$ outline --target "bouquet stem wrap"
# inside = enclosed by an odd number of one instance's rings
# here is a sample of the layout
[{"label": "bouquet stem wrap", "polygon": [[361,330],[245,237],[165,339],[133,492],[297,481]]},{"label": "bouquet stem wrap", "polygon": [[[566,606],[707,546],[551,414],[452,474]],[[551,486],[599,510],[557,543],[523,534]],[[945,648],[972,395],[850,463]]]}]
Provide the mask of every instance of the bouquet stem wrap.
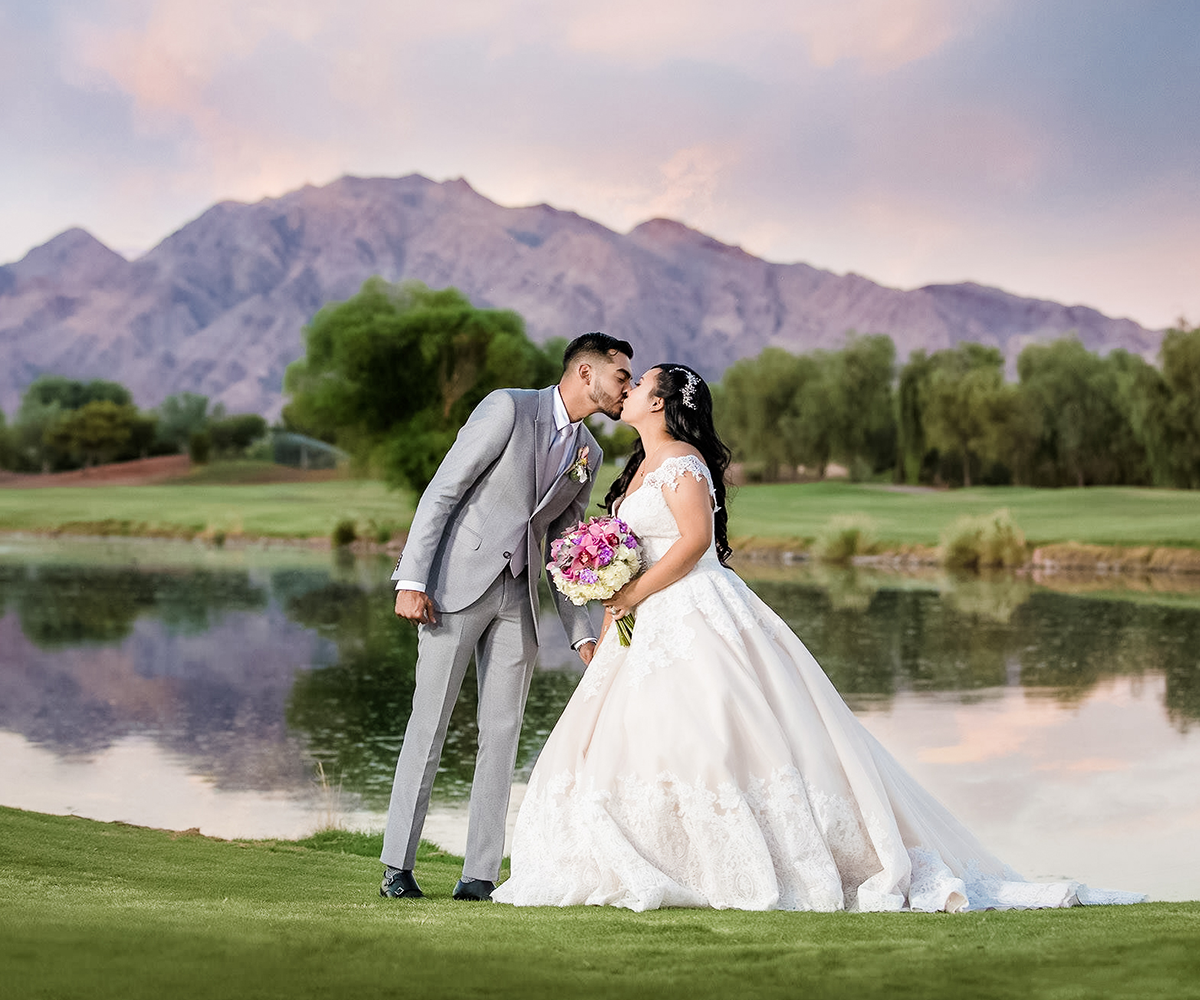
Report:
[{"label": "bouquet stem wrap", "polygon": [[620,646],[629,646],[631,641],[635,622],[634,621],[634,613],[630,612],[615,621],[617,633]]}]

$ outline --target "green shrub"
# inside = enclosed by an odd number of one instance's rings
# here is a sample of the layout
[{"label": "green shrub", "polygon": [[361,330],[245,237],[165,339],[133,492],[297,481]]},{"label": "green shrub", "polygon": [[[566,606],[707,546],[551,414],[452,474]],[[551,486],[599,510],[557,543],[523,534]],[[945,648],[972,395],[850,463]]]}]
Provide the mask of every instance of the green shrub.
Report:
[{"label": "green shrub", "polygon": [[816,558],[824,562],[835,563],[847,563],[855,556],[869,553],[875,547],[875,521],[863,515],[840,515],[832,518],[818,533],[813,545],[813,552]]},{"label": "green shrub", "polygon": [[941,563],[950,568],[978,569],[988,567],[1012,567],[1022,565],[1026,560],[1026,545],[1025,536],[1007,509],[1000,509],[988,515],[980,516],[965,515],[957,519],[942,533],[939,554]]},{"label": "green shrub", "polygon": [[849,478],[852,483],[863,483],[872,481],[875,477],[874,469],[871,463],[866,459],[860,456],[854,456],[849,465]]},{"label": "green shrub", "polygon": [[383,545],[388,544],[397,532],[398,528],[392,521],[377,522],[372,518],[368,523],[363,536],[372,538],[376,544]]},{"label": "green shrub", "polygon": [[336,524],[332,532],[331,537],[332,544],[336,547],[341,548],[349,545],[355,541],[357,537],[355,522],[350,519],[343,519]]},{"label": "green shrub", "polygon": [[765,464],[760,462],[746,462],[742,464],[741,478],[743,482],[749,484],[760,484],[767,481],[767,472]]},{"label": "green shrub", "polygon": [[212,447],[211,436],[205,431],[198,431],[191,434],[189,440],[189,454],[192,462],[196,464],[206,464],[210,458]]}]

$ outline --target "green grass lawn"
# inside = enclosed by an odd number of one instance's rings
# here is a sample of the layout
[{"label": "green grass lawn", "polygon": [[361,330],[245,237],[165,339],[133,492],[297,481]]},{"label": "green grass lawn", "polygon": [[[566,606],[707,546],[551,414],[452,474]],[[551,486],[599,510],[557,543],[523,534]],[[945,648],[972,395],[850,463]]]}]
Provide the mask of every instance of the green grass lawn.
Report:
[{"label": "green grass lawn", "polygon": [[1200,547],[1200,491],[1155,490],[1138,488],[1098,487],[1079,489],[1038,489],[1018,487],[980,487],[947,491],[897,492],[874,486],[827,482],[810,484],[778,484],[747,486],[738,490],[729,503],[731,536],[765,539],[812,538],[834,515],[863,514],[875,519],[878,538],[884,543],[936,545],[940,532],[962,514],[982,515],[1007,507],[1030,542],[1073,541],[1110,545],[1139,545]]},{"label": "green grass lawn", "polygon": [[161,485],[0,489],[0,531],[44,531],[64,528],[79,533],[139,534],[162,533],[196,534],[207,530],[275,537],[328,537],[336,523],[345,518],[357,521],[361,532],[371,524],[406,529],[414,510],[412,495],[405,491],[389,491],[380,481],[340,479],[322,482],[253,484],[197,483],[186,481]]},{"label": "green grass lawn", "polygon": [[233,842],[0,808],[0,970],[5,996],[28,998],[278,997],[299,1000],[310,997],[688,997],[693,1000],[751,997],[952,998],[1200,997],[1200,903],[1154,903],[1128,907],[952,915],[755,913],[677,910],[637,914],[610,908],[522,909],[449,900],[462,861],[425,846],[416,869],[429,899],[398,902],[377,897],[379,837],[332,833],[299,842]]},{"label": "green grass lawn", "polygon": [[[1074,541],[1102,544],[1200,547],[1200,492],[1130,488],[1047,489],[983,487],[948,491],[898,492],[870,485],[830,483],[750,485],[736,490],[729,501],[731,537],[769,542],[813,538],[834,515],[863,514],[875,520],[877,537],[884,545],[937,544],[941,531],[961,514],[984,514],[1006,506],[1031,542]],[[371,526],[404,529],[410,524],[415,499],[409,491],[390,491],[378,481],[349,479],[304,483],[238,483],[245,470],[232,463],[214,466],[177,483],[147,486],[57,487],[38,489],[0,489],[0,531],[45,531],[63,528],[78,533],[130,534],[223,532],[280,537],[328,536],[339,519],[356,520],[360,533],[375,534]],[[593,504],[600,502],[618,469],[610,464],[602,469],[593,493]]]}]

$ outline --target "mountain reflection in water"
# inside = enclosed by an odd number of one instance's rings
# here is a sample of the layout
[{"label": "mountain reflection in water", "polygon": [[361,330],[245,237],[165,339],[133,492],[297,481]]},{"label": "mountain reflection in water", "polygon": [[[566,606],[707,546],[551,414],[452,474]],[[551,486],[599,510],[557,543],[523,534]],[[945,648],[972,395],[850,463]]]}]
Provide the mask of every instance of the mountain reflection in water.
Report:
[{"label": "mountain reflection in water", "polygon": [[[84,759],[131,735],[147,735],[223,788],[311,790],[315,763],[367,808],[384,808],[412,697],[416,651],[416,629],[394,617],[387,564],[374,560],[357,563],[309,557],[304,565],[261,565],[246,567],[147,566],[143,547],[137,566],[37,560],[36,553],[0,554],[0,727],[63,756]],[[476,696],[473,670],[453,715],[437,784],[439,798],[466,797],[474,764]],[[543,670],[536,673],[529,698],[517,767],[528,770],[578,679],[578,671]],[[556,666],[573,660],[562,638],[549,644],[542,659]]]},{"label": "mountain reflection in water", "polygon": [[272,597],[272,581],[241,570],[180,569],[162,570],[89,565],[0,564],[0,727],[80,761],[131,735],[148,734],[165,749],[188,758],[197,772],[228,788],[268,789],[308,786],[310,766],[304,759],[304,739],[287,731],[283,710],[298,667],[320,667],[334,662],[332,645],[288,618]]}]

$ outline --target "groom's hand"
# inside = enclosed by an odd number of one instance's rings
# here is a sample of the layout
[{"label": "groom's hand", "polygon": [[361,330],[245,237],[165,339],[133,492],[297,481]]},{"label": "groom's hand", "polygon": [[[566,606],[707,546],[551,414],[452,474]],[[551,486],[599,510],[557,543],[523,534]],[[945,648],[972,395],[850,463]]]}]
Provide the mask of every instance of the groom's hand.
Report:
[{"label": "groom's hand", "polygon": [[419,624],[436,625],[437,615],[432,601],[426,593],[409,590],[398,590],[396,593],[395,610],[396,615]]},{"label": "groom's hand", "polygon": [[589,665],[594,655],[597,643],[590,640],[583,643],[578,647],[577,652],[585,665]]}]

